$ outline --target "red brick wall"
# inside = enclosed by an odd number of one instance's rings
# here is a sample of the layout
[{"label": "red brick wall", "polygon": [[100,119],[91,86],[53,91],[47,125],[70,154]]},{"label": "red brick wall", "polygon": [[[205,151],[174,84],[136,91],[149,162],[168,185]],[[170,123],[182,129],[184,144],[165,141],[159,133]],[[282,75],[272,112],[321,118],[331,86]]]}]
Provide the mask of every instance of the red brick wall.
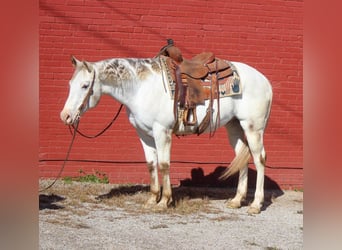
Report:
[{"label": "red brick wall", "polygon": [[[273,85],[274,99],[269,125],[264,139],[268,157],[266,173],[267,177],[283,188],[303,187],[303,76],[303,61],[302,57],[303,45],[303,1],[271,0],[193,1],[189,0],[175,1],[149,1],[131,0],[127,1],[53,0],[41,0],[39,33],[40,49],[40,105],[39,172],[41,177],[55,177],[59,170],[71,139],[68,129],[60,120],[59,115],[68,94],[68,82],[73,72],[69,57],[74,54],[77,58],[93,61],[117,57],[153,57],[166,42],[166,38],[173,38],[176,44],[182,51],[185,57],[190,57],[202,51],[213,51],[218,57],[233,61],[242,61],[258,69],[268,77]],[[64,176],[78,175],[80,168],[86,172],[99,171],[107,174],[112,183],[148,183],[149,179],[140,142],[132,126],[128,123],[126,115],[123,111],[112,128],[99,138],[91,140],[77,136],[71,152],[70,159],[63,172]],[[226,166],[233,158],[233,152],[230,146],[224,129],[219,129],[213,138],[209,139],[208,135],[174,138],[172,152],[171,176],[173,185],[191,177],[191,171],[195,168],[202,168],[206,177],[216,171],[219,166]],[[81,120],[80,129],[92,135],[99,131],[111,120],[120,104],[105,95],[96,109],[88,111]]]}]

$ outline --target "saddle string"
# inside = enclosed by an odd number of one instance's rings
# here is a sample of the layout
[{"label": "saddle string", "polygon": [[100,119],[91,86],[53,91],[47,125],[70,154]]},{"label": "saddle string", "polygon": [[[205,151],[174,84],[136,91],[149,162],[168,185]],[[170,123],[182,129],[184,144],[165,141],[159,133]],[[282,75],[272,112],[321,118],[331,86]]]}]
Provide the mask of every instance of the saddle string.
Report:
[{"label": "saddle string", "polygon": [[[211,76],[210,87],[209,104],[207,110],[207,115],[209,115],[209,138],[213,137],[214,136],[216,131],[219,126],[220,107],[219,98],[220,100],[219,93],[219,83],[218,85],[219,74],[217,65],[217,61],[215,58],[215,71]],[[217,115],[214,123],[214,120],[213,103],[216,96],[217,104]],[[208,65],[206,65],[208,68],[209,69]]]},{"label": "saddle string", "polygon": [[165,68],[164,62],[163,64],[162,59],[160,55],[158,57],[160,65],[162,72],[162,77],[163,85],[165,93],[167,93],[167,89],[166,88],[164,70],[166,71],[166,69],[163,70],[163,65]]},{"label": "saddle string", "polygon": [[210,94],[210,102],[209,107],[208,107],[210,111],[209,112],[210,116],[209,131],[209,138],[213,137],[215,132],[215,127],[213,131],[213,118],[214,120],[213,114],[214,116],[213,108],[214,94],[214,87],[216,79],[216,74],[213,74],[211,79]]},{"label": "saddle string", "polygon": [[[211,134],[211,138],[212,137],[214,136],[216,131],[219,126],[220,128],[220,101],[219,84],[219,76],[218,67],[217,63],[218,63],[216,59],[215,60],[215,75],[214,88],[215,86],[214,92],[217,96],[216,101],[217,99],[217,113],[214,130],[213,131]],[[215,96],[214,97],[215,99]]]}]

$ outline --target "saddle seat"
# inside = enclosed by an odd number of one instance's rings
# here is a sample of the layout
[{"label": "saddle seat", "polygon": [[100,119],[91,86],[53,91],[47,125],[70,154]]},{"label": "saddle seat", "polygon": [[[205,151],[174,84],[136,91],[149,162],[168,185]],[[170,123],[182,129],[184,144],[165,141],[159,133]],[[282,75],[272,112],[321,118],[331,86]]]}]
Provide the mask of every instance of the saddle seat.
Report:
[{"label": "saddle seat", "polygon": [[198,79],[205,77],[208,73],[208,68],[205,66],[215,61],[215,55],[211,52],[204,52],[195,56],[190,60],[185,59],[181,62],[180,67],[181,73],[188,75],[188,76],[193,78]]},{"label": "saddle seat", "polygon": [[225,61],[216,57],[215,56],[212,52],[203,52],[195,56],[190,60],[186,60],[186,59],[180,64],[180,68],[182,73],[187,75],[190,77],[197,79],[202,79],[206,77],[208,73],[215,73],[220,72],[226,69],[230,68],[230,65]]}]

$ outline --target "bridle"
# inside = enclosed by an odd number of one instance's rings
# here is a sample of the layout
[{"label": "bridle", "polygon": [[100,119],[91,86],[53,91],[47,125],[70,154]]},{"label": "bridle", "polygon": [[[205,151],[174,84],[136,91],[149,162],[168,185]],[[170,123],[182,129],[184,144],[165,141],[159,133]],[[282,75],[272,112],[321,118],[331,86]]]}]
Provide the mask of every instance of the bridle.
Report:
[{"label": "bridle", "polygon": [[93,78],[88,90],[87,94],[83,100],[83,101],[80,105],[77,112],[75,119],[76,122],[78,122],[80,118],[81,113],[84,108],[84,107],[89,101],[92,94],[93,96],[94,90],[93,90],[95,79],[96,73],[94,69],[94,71]]}]

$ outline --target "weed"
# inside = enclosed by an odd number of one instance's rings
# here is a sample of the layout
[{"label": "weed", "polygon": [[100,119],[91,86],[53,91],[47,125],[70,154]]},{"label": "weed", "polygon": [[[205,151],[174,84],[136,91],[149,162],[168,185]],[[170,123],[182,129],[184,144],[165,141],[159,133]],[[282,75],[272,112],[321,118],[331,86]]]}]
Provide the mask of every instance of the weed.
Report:
[{"label": "weed", "polygon": [[63,178],[64,183],[67,184],[71,184],[72,182],[72,177],[68,176],[67,176]]},{"label": "weed", "polygon": [[79,172],[79,176],[77,177],[70,177],[68,176],[63,178],[63,181],[67,184],[71,184],[73,180],[74,181],[80,182],[99,183],[108,184],[109,182],[109,180],[106,174],[107,173],[103,173],[97,170],[95,172],[94,169],[92,174],[87,174],[84,170],[80,169]]},{"label": "weed", "polygon": [[297,192],[304,192],[304,188],[294,188],[294,191]]}]

